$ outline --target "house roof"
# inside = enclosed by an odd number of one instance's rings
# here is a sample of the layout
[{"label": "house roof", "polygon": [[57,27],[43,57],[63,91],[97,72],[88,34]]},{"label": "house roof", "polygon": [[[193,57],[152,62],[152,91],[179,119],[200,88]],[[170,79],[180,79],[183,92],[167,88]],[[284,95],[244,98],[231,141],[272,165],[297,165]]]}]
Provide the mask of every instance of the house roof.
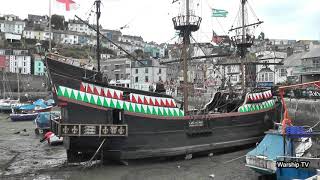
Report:
[{"label": "house roof", "polygon": [[315,57],[320,57],[320,48],[315,48],[313,49],[312,49],[303,56],[302,55],[302,59],[314,58]]},{"label": "house roof", "polygon": [[292,55],[284,59],[284,66],[291,67],[295,66],[299,66],[301,65],[301,61],[302,57],[303,56],[307,53],[306,52],[302,52],[300,53],[292,54]]}]

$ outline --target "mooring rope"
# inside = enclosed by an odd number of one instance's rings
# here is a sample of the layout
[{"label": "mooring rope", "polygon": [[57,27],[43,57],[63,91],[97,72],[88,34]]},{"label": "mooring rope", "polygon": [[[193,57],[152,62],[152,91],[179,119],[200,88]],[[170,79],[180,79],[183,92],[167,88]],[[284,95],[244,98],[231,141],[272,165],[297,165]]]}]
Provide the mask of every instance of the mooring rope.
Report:
[{"label": "mooring rope", "polygon": [[98,148],[94,154],[88,162],[86,167],[85,165],[85,168],[90,167],[94,158],[95,158],[97,154],[100,150],[104,143],[106,139],[103,139],[103,140]]}]

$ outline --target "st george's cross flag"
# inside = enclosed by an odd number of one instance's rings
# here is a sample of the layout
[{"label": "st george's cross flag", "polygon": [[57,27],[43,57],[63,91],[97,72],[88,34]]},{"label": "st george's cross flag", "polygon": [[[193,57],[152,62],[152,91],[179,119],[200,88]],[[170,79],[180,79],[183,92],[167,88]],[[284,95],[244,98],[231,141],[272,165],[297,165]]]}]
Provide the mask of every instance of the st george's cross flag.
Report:
[{"label": "st george's cross flag", "polygon": [[66,9],[66,11],[70,11],[70,9],[78,9],[78,4],[76,3],[72,0],[55,0],[60,4],[64,4]]}]

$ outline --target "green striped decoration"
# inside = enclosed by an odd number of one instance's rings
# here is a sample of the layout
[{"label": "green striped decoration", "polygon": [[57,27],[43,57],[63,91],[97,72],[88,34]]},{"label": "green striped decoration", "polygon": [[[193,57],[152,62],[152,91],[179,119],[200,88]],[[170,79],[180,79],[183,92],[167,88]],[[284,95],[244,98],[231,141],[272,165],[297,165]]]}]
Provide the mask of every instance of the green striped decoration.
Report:
[{"label": "green striped decoration", "polygon": [[145,114],[163,116],[173,117],[184,116],[184,112],[181,110],[177,108],[160,107],[156,106],[146,105],[128,102],[120,100],[108,98],[102,96],[98,96],[93,94],[83,92],[69,88],[61,86],[59,86],[57,90],[57,94],[59,97],[63,97],[78,101],[86,102],[91,104],[108,108],[122,109],[126,111]]},{"label": "green striped decoration", "polygon": [[238,108],[238,112],[248,112],[261,110],[271,108],[273,108],[275,104],[275,101],[272,99],[261,103],[247,104],[245,104],[241,106]]}]

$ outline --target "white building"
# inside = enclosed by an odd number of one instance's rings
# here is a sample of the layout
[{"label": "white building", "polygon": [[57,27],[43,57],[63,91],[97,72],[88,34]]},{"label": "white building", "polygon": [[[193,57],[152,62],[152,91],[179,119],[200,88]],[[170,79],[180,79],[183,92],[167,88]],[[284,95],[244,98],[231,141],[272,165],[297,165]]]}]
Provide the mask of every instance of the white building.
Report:
[{"label": "white building", "polygon": [[119,37],[119,40],[120,42],[129,43],[136,46],[141,46],[141,48],[144,44],[143,38],[140,36],[139,36],[123,35]]},{"label": "white building", "polygon": [[[23,32],[23,37],[27,39],[31,39],[44,40],[49,40],[50,36],[50,32],[48,30],[42,31],[38,30],[34,30],[30,28],[25,28],[25,30]],[[51,39],[53,39],[53,33],[51,33]]]},{"label": "white building", "polygon": [[9,59],[10,63],[9,68],[10,68],[10,72],[17,73],[20,71],[21,74],[31,74],[31,56],[28,55],[28,50],[13,50],[13,51],[12,55],[9,55]]},{"label": "white building", "polygon": [[128,76],[131,83],[130,87],[136,89],[144,90],[148,91],[151,85],[155,90],[155,86],[157,82],[166,82],[166,67],[160,65],[158,60],[152,59],[150,60],[142,60],[142,62],[146,65],[142,66],[139,62],[133,62],[131,63],[131,67],[127,68],[126,69],[126,73]]},{"label": "white building", "polygon": [[89,26],[85,24],[80,21],[74,20],[69,20],[68,25],[68,29],[69,31],[73,31],[87,34],[88,35],[96,35],[96,32],[90,28],[89,27]]},{"label": "white building", "polygon": [[11,15],[6,15],[4,16],[5,20],[0,20],[0,32],[10,33],[19,34],[21,35],[22,34],[24,29],[26,25],[26,23],[18,18],[17,16]]},{"label": "white building", "polygon": [[[274,85],[276,84],[285,82],[287,79],[287,70],[285,67],[278,65],[268,65],[267,67],[264,65],[258,65],[256,70],[257,72],[257,83],[259,86],[259,82],[261,84],[269,83],[269,85],[273,84]],[[264,51],[258,54],[257,53],[258,60],[263,63],[278,63],[283,62],[283,60],[287,57],[287,53],[283,52],[268,51]]]}]

